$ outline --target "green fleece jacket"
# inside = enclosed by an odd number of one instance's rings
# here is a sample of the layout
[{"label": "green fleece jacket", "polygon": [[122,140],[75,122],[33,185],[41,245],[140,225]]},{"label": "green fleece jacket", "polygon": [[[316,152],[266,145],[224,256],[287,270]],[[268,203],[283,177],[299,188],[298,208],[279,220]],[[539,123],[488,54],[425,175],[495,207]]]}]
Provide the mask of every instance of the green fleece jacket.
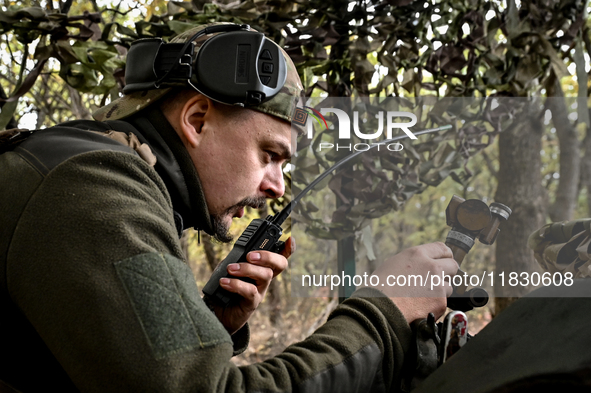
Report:
[{"label": "green fleece jacket", "polygon": [[[411,330],[399,311],[389,299],[372,290],[361,290],[334,310],[328,322],[306,340],[289,347],[280,355],[261,363],[239,368],[229,360],[244,340],[244,330],[231,337],[204,303],[188,266],[184,263],[179,241],[181,223],[208,231],[212,230],[195,169],[179,139],[158,110],[124,122],[75,122],[35,132],[29,138],[0,155],[0,380],[23,392],[50,391],[125,392],[382,392],[399,390],[403,358],[411,343]],[[152,168],[132,149],[95,132],[111,129],[133,133],[150,145],[159,162]]]}]

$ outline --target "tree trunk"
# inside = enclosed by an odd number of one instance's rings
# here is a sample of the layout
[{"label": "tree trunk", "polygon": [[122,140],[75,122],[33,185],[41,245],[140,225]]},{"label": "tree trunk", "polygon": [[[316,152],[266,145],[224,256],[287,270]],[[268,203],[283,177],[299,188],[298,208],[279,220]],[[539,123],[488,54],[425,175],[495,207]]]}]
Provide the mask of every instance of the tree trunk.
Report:
[{"label": "tree trunk", "polygon": [[88,109],[87,109],[82,101],[82,97],[78,91],[72,87],[66,84],[71,101],[70,104],[71,104],[70,108],[75,119],[91,119],[91,115]]},{"label": "tree trunk", "polygon": [[571,123],[568,117],[569,112],[560,83],[556,77],[552,76],[549,80],[548,87],[548,93],[549,97],[546,101],[546,107],[552,112],[552,121],[554,125],[559,142],[559,175],[560,175],[554,203],[549,208],[548,212],[552,221],[560,221],[572,219],[577,203],[581,162],[580,153],[580,144],[576,129]]},{"label": "tree trunk", "polygon": [[269,307],[269,319],[272,326],[279,326],[282,324],[281,303],[281,285],[278,279],[276,278],[271,281],[266,297],[266,302]]},{"label": "tree trunk", "polygon": [[60,13],[66,14],[69,13],[73,0],[66,0],[62,2],[60,6]]},{"label": "tree trunk", "polygon": [[587,195],[587,217],[591,217],[591,119],[591,112],[587,104],[587,100],[589,95],[589,90],[587,89],[589,76],[586,71],[586,63],[583,53],[591,54],[591,41],[589,38],[588,29],[583,29],[580,40],[577,44],[574,58],[577,67],[576,71],[577,77],[577,81],[579,85],[578,94],[578,123],[584,123],[585,138],[582,143],[582,149],[584,153],[581,160],[581,172],[580,189],[586,189]]},{"label": "tree trunk", "polygon": [[[19,127],[18,126],[18,124],[13,115],[11,117],[6,126],[5,129],[10,129]],[[1,86],[0,87],[0,98],[5,99],[9,98],[8,97]],[[0,114],[2,110],[2,107],[7,103],[5,102],[0,102]]]},{"label": "tree trunk", "polygon": [[587,193],[587,217],[591,217],[591,128],[587,128],[587,132],[582,144],[582,148],[584,152],[583,156],[581,160],[581,177],[580,181],[581,189],[585,188]]},{"label": "tree trunk", "polygon": [[[353,277],[356,273],[356,255],[354,246],[355,242],[355,236],[351,236],[337,241],[337,274],[344,274]],[[332,85],[329,82],[327,92],[329,97],[351,97],[351,84],[352,71],[348,69],[344,68],[340,71],[340,75],[333,70],[333,77],[337,76],[341,78],[327,78],[338,81]],[[338,42],[331,46],[330,59],[336,61],[345,58],[348,51],[350,43],[348,34],[349,30],[349,26],[342,24],[335,24],[335,30],[339,35]],[[340,303],[345,300],[355,291],[355,285],[344,285],[338,286],[338,295]],[[342,181],[340,193],[348,198],[351,206],[355,204],[350,196],[346,186],[351,180],[345,176]],[[343,107],[338,108],[348,113],[351,113],[351,103],[344,101],[340,101]],[[339,196],[335,194],[337,209],[345,203]],[[337,159],[341,159],[348,154],[344,152],[341,154],[337,153]],[[343,14],[338,18],[342,21],[346,19]],[[342,7],[340,13],[346,12]],[[336,135],[335,142],[338,142]],[[341,167],[341,171],[345,170]]]},{"label": "tree trunk", "polygon": [[517,298],[528,292],[529,288],[520,286],[508,287],[508,275],[512,272],[529,272],[539,270],[531,252],[527,245],[529,235],[534,231],[542,226],[544,222],[545,191],[542,186],[540,153],[542,146],[543,127],[541,122],[539,109],[533,109],[535,105],[529,103],[527,113],[517,119],[510,128],[500,133],[498,141],[499,151],[499,161],[498,184],[495,200],[508,206],[512,209],[512,213],[508,221],[503,223],[500,233],[496,242],[496,278],[500,273],[505,272],[505,286],[501,287],[498,280],[494,283],[495,295],[495,315],[500,312]]}]

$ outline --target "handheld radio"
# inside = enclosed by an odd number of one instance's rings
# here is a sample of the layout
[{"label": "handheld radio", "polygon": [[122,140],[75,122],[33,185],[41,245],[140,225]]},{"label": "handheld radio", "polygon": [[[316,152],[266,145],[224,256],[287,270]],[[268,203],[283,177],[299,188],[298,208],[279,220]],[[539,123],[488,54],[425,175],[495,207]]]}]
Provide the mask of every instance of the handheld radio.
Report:
[{"label": "handheld radio", "polygon": [[[209,280],[203,289],[204,294],[215,301],[224,305],[228,305],[235,299],[239,299],[239,295],[230,292],[222,288],[219,284],[220,279],[226,277],[231,277],[227,271],[227,265],[241,261],[246,261],[246,256],[250,251],[257,250],[262,250],[271,251],[276,253],[280,252],[285,243],[279,240],[282,234],[281,224],[285,221],[291,211],[291,201],[287,207],[274,217],[270,215],[264,219],[254,219],[239,237],[228,256],[217,266]],[[247,282],[254,283],[252,279],[241,277],[240,279]]]},{"label": "handheld radio", "polygon": [[[235,278],[228,273],[227,268],[229,264],[246,261],[246,255],[252,250],[265,250],[278,253],[283,247],[284,243],[278,239],[283,235],[281,225],[289,215],[293,208],[304,195],[323,179],[339,167],[368,149],[350,154],[338,162],[321,174],[303,190],[280,212],[274,216],[269,215],[264,219],[254,219],[237,240],[228,256],[219,264],[203,289],[203,293],[211,300],[226,307],[239,300],[240,296],[223,289],[220,285],[220,279],[226,277]],[[441,127],[415,132],[415,136],[451,129],[451,124]],[[370,148],[407,138],[406,134],[379,143],[373,144]],[[240,277],[243,281],[254,283],[251,279]]]}]

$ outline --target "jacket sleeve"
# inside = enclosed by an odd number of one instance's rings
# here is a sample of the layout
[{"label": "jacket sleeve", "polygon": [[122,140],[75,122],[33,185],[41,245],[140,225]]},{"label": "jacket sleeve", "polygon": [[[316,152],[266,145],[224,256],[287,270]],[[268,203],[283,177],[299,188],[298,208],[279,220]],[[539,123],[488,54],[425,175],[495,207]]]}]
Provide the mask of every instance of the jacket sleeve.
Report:
[{"label": "jacket sleeve", "polygon": [[29,201],[14,233],[7,258],[7,279],[10,296],[26,316],[78,388],[86,392],[152,391],[157,392],[345,392],[390,391],[398,388],[403,357],[410,342],[410,329],[401,314],[389,299],[382,297],[364,298],[379,295],[378,291],[362,290],[338,307],[324,326],[303,342],[290,346],[280,355],[265,362],[239,368],[230,361],[233,351],[232,339],[202,300],[189,267],[184,263],[174,224],[171,203],[163,183],[154,170],[137,157],[126,153],[101,151],[81,154],[61,164],[48,173]]}]

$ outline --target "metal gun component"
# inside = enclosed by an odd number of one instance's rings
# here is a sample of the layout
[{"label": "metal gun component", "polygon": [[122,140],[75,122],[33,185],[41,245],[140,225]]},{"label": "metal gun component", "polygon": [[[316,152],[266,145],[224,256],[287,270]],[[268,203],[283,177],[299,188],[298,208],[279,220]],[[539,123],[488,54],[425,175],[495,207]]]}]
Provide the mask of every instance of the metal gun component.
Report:
[{"label": "metal gun component", "polygon": [[[432,313],[426,319],[414,321],[410,326],[415,334],[416,346],[416,357],[410,360],[412,367],[409,371],[411,378],[403,382],[403,389],[412,390],[421,384],[435,369],[446,361],[458,351],[471,337],[468,333],[468,320],[464,312],[471,310],[476,307],[481,307],[487,304],[489,296],[485,289],[476,287],[466,291],[466,285],[454,287],[453,295],[448,298],[447,306],[454,311],[447,314],[443,322],[436,324]],[[499,225],[508,219],[512,209],[500,203],[493,203],[489,206],[481,200],[465,200],[454,194],[446,209],[446,222],[451,228],[446,239],[445,243],[452,251],[454,258],[460,266],[464,258],[472,248],[477,238],[481,243],[489,245],[494,243],[500,230]],[[458,269],[457,275],[465,275],[462,270]]]},{"label": "metal gun component", "polygon": [[468,332],[468,320],[466,315],[460,311],[453,311],[447,314],[443,322],[436,323],[434,314],[430,312],[426,319],[416,320],[410,326],[415,334],[416,351],[415,356],[410,363],[415,366],[407,372],[413,377],[403,382],[407,391],[411,391],[417,387],[441,365],[457,352],[471,337]]},{"label": "metal gun component", "polygon": [[[499,227],[502,222],[507,220],[512,212],[510,208],[500,203],[495,202],[488,206],[483,201],[474,199],[466,200],[454,194],[446,209],[446,219],[447,225],[452,227],[448,234],[445,242],[452,251],[454,258],[460,266],[464,258],[473,246],[477,238],[481,243],[489,245],[493,244],[500,231]],[[467,292],[464,284],[454,287],[454,292],[448,300],[448,307],[465,312],[477,307],[483,307],[488,301],[488,293],[483,288],[473,288]],[[464,274],[463,270],[458,270],[457,274]]]},{"label": "metal gun component", "polygon": [[415,334],[416,352],[416,358],[409,363],[414,366],[408,373],[413,376],[408,381],[404,381],[408,386],[406,390],[411,390],[417,387],[426,378],[434,372],[440,364],[439,357],[441,342],[439,334],[439,327],[436,321],[433,313],[429,313],[428,318],[414,321],[410,326]]}]

